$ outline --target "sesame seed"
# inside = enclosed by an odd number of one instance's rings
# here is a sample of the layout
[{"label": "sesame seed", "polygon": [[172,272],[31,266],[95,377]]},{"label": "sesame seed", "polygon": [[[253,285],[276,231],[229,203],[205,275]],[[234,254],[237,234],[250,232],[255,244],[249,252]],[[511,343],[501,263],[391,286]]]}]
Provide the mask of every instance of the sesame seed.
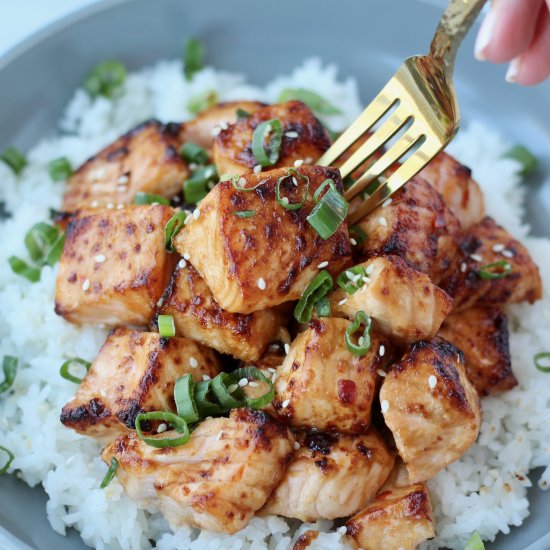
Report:
[{"label": "sesame seed", "polygon": [[217,435],[215,439],[217,440],[215,441],[219,441],[222,437],[224,432],[222,431],[224,430],[220,430]]},{"label": "sesame seed", "polygon": [[467,268],[467,264],[464,262],[462,262],[460,266],[460,270],[462,273],[466,272]]},{"label": "sesame seed", "polygon": [[382,377],[386,377],[387,375],[387,373],[385,371],[381,369],[377,369],[377,374]]},{"label": "sesame seed", "polygon": [[187,264],[186,260],[182,258],[178,263],[178,267],[181,269],[185,268],[187,265]]},{"label": "sesame seed", "polygon": [[251,387],[258,387],[259,384],[256,382],[252,381],[247,384]]},{"label": "sesame seed", "polygon": [[492,250],[495,252],[502,252],[505,248],[504,244],[499,243],[492,245]]},{"label": "sesame seed", "polygon": [[283,203],[287,204],[289,203],[289,199],[286,197],[282,197],[281,200]]},{"label": "sesame seed", "polygon": [[308,164],[312,164],[314,160],[312,157],[306,157],[304,160],[305,163]]},{"label": "sesame seed", "polygon": [[375,268],[374,265],[370,264],[365,270],[366,275],[371,275],[374,271]]},{"label": "sesame seed", "polygon": [[329,262],[328,261],[324,261],[317,265],[319,266],[316,266],[320,269],[325,268],[323,267],[327,267]]},{"label": "sesame seed", "polygon": [[354,246],[358,245],[357,244],[357,241],[352,237],[350,239],[350,243]]},{"label": "sesame seed", "polygon": [[117,186],[116,189],[117,192],[122,193],[127,191],[127,187],[125,186]]},{"label": "sesame seed", "polygon": [[483,257],[477,254],[471,254],[470,257],[473,260],[477,262],[481,262],[483,261]]},{"label": "sesame seed", "polygon": [[222,121],[220,124],[220,128],[223,130],[227,130],[228,129],[228,125],[227,121]]},{"label": "sesame seed", "polygon": [[109,203],[106,205],[107,209],[112,209],[114,208],[114,204],[113,203]]},{"label": "sesame seed", "polygon": [[385,347],[384,345],[380,345],[379,349],[379,353],[380,357],[383,357],[385,354]]},{"label": "sesame seed", "polygon": [[188,253],[184,253],[183,256],[184,259],[188,261],[190,260],[190,255]]},{"label": "sesame seed", "polygon": [[287,138],[294,139],[298,137],[299,136],[298,132],[294,131],[289,131],[285,133],[285,135]]},{"label": "sesame seed", "polygon": [[271,378],[271,381],[274,382],[275,382],[276,379],[278,375],[277,372],[274,372]]},{"label": "sesame seed", "polygon": [[502,255],[508,258],[512,258],[514,257],[514,253],[511,251],[506,249],[501,252]]},{"label": "sesame seed", "polygon": [[218,136],[222,130],[220,126],[217,126],[212,129],[211,134],[214,137]]},{"label": "sesame seed", "polygon": [[344,526],[342,526],[337,529],[337,530],[339,534],[344,535],[347,533],[347,528]]},{"label": "sesame seed", "polygon": [[232,393],[239,387],[238,384],[233,384],[229,386],[228,385],[227,390],[231,393]]},{"label": "sesame seed", "polygon": [[437,384],[437,380],[436,376],[432,375],[430,375],[428,379],[428,383],[430,388],[432,389],[435,388],[436,384]]},{"label": "sesame seed", "polygon": [[386,400],[382,400],[381,405],[381,409],[383,413],[387,412],[389,409],[389,402]]},{"label": "sesame seed", "polygon": [[360,274],[356,274],[353,278],[352,282],[355,284],[361,279],[362,275]]},{"label": "sesame seed", "polygon": [[94,256],[94,261],[98,263],[103,263],[106,259],[105,255],[101,254]]},{"label": "sesame seed", "polygon": [[285,399],[287,400],[284,400],[282,404],[282,408],[286,408],[288,407],[290,403],[290,399]]},{"label": "sesame seed", "polygon": [[194,357],[190,357],[189,360],[189,364],[191,368],[197,368],[198,366],[198,360]]},{"label": "sesame seed", "polygon": [[106,396],[107,398],[107,393],[105,389],[102,388],[100,391],[101,396],[105,398]]},{"label": "sesame seed", "polygon": [[303,165],[304,162],[303,159],[298,159],[294,162],[294,166],[297,167],[299,167]]},{"label": "sesame seed", "polygon": [[346,271],[345,273],[348,279],[353,282],[355,275],[354,273],[350,271]]},{"label": "sesame seed", "polygon": [[129,182],[129,178],[127,174],[120,176],[117,181],[118,183],[122,185],[125,185]]},{"label": "sesame seed", "polygon": [[272,127],[271,124],[268,124],[265,129],[264,134],[264,136],[268,134],[272,131]]},{"label": "sesame seed", "polygon": [[300,448],[300,443],[297,441],[295,441],[293,445],[294,449],[297,450]]},{"label": "sesame seed", "polygon": [[87,279],[83,282],[82,286],[82,290],[86,292],[90,287],[90,281],[91,280]]},{"label": "sesame seed", "polygon": [[199,218],[200,214],[200,208],[199,210],[198,208],[193,211],[193,217],[195,220]]},{"label": "sesame seed", "polygon": [[151,206],[157,206],[161,203],[157,202],[153,202],[152,201]]},{"label": "sesame seed", "polygon": [[369,277],[363,276],[362,278],[361,276],[361,281],[362,279],[363,283],[367,284],[371,282],[371,279]]},{"label": "sesame seed", "polygon": [[166,431],[168,427],[166,423],[162,423],[158,426],[157,431],[157,433],[162,433]]},{"label": "sesame seed", "polygon": [[97,178],[101,179],[101,178],[105,177],[106,173],[106,170],[103,168],[99,168],[101,169],[96,170],[94,174],[94,177]]},{"label": "sesame seed", "polygon": [[388,206],[392,203],[392,199],[391,197],[387,199],[381,204],[382,208],[386,208]]},{"label": "sesame seed", "polygon": [[255,174],[259,174],[262,170],[262,166],[258,164],[254,166],[253,171]]},{"label": "sesame seed", "polygon": [[260,277],[257,282],[257,285],[260,290],[265,290],[266,288],[266,283],[264,279]]},{"label": "sesame seed", "polygon": [[296,177],[293,176],[292,179],[293,184],[296,186],[298,186],[298,182]]},{"label": "sesame seed", "polygon": [[290,350],[290,345],[287,343],[285,343],[284,346],[285,354],[288,354]]},{"label": "sesame seed", "polygon": [[365,342],[365,338],[364,336],[360,336],[358,340],[358,344],[361,348],[364,344]]},{"label": "sesame seed", "polygon": [[341,300],[338,303],[339,307],[340,306],[344,305],[347,301],[349,299],[345,298]]},{"label": "sesame seed", "polygon": [[383,216],[381,216],[378,221],[379,221],[379,224],[385,227],[387,227],[387,221],[385,217]]},{"label": "sesame seed", "polygon": [[189,169],[192,170],[196,170],[198,167],[199,166],[195,163],[193,162],[189,164]]},{"label": "sesame seed", "polygon": [[[275,351],[279,349],[279,344],[275,343],[276,344],[272,344],[269,346],[271,350]],[[274,370],[273,371],[274,373]]]},{"label": "sesame seed", "polygon": [[247,378],[243,378],[239,380],[238,384],[240,387],[244,387],[248,385],[249,382]]},{"label": "sesame seed", "polygon": [[95,200],[91,202],[90,206],[93,208],[99,207],[97,206],[99,205],[98,201]]},{"label": "sesame seed", "polygon": [[118,209],[116,210],[120,210],[124,208],[125,206],[124,204],[120,203],[119,203],[116,208]]},{"label": "sesame seed", "polygon": [[205,374],[202,377],[203,381],[211,380],[211,377],[209,375]]}]

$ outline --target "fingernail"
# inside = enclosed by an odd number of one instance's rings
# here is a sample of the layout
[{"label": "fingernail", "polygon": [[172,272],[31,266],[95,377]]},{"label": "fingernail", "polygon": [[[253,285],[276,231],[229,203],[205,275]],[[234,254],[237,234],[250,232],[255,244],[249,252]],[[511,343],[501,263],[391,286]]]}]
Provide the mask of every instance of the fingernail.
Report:
[{"label": "fingernail", "polygon": [[505,76],[505,80],[510,83],[515,83],[520,68],[521,62],[521,56],[518,56],[511,61]]},{"label": "fingernail", "polygon": [[492,38],[495,21],[495,11],[492,7],[484,19],[481,26],[476,39],[474,54],[478,60],[482,61],[486,60],[485,51]]}]

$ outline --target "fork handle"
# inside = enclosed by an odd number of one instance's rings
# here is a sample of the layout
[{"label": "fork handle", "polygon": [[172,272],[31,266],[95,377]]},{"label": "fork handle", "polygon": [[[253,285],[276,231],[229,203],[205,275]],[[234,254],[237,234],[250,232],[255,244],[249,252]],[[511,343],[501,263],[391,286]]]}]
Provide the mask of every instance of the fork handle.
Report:
[{"label": "fork handle", "polygon": [[437,28],[430,47],[430,52],[432,56],[441,61],[446,73],[447,77],[452,78],[452,75],[457,51],[463,39],[473,24],[477,16],[486,2],[486,0],[451,0],[448,5],[443,15]]}]

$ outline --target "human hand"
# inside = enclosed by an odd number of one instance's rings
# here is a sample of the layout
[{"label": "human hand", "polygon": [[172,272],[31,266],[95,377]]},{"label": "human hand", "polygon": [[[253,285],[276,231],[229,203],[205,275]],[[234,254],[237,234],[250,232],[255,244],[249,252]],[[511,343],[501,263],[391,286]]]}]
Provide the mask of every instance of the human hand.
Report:
[{"label": "human hand", "polygon": [[506,77],[506,81],[526,85],[533,85],[541,82],[550,75],[550,0],[492,0],[489,11],[482,24],[476,40],[475,53],[477,60],[499,63],[510,61]]}]

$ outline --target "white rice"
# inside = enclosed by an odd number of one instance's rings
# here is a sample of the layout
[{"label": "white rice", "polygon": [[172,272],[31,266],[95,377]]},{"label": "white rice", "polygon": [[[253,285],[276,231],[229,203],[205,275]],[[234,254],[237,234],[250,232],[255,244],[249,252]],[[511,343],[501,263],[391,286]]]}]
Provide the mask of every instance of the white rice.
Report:
[{"label": "white rice", "polygon": [[[289,548],[307,527],[323,531],[310,548],[329,549],[345,548],[339,532],[329,532],[333,522],[325,521],[295,529],[298,523],[275,517],[253,519],[247,528],[232,537],[183,528],[172,534],[158,512],[140,510],[124,493],[116,478],[105,491],[98,488],[107,468],[99,458],[98,444],[61,426],[58,413],[75,391],[74,385],[59,376],[59,367],[66,357],[79,356],[91,361],[105,338],[105,331],[95,327],[77,328],[53,314],[55,268],[44,267],[40,282],[32,284],[12,273],[6,261],[11,254],[25,258],[23,235],[34,222],[48,219],[48,207],[59,208],[64,185],[51,182],[46,164],[56,157],[67,156],[75,166],[133,126],[152,116],[168,122],[190,118],[186,105],[190,97],[204,90],[217,89],[221,101],[246,98],[274,102],[282,88],[303,86],[316,91],[343,110],[343,115],[329,118],[332,129],[343,129],[362,110],[355,81],[338,82],[335,68],[311,59],[288,76],[278,77],[262,89],[248,84],[244,77],[207,68],[188,84],[182,77],[182,67],[179,61],[162,62],[129,76],[123,96],[114,102],[103,99],[91,100],[79,89],[70,103],[61,124],[62,136],[42,141],[28,155],[30,163],[19,179],[0,162],[0,196],[14,216],[1,224],[0,329],[1,353],[20,357],[25,366],[19,370],[13,392],[0,398],[0,444],[14,451],[13,471],[31,486],[42,483],[48,495],[47,514],[53,529],[63,534],[68,526],[77,528],[86,544],[98,548],[148,549],[152,538],[160,550],[207,549],[262,549],[281,550]],[[461,548],[474,530],[490,541],[500,531],[509,532],[509,525],[519,525],[530,512],[525,490],[531,483],[526,476],[530,469],[541,466],[546,468],[538,483],[544,489],[550,481],[550,377],[535,370],[532,357],[537,352],[547,350],[550,325],[550,296],[545,290],[544,299],[533,306],[521,305],[509,308],[513,367],[520,386],[501,397],[483,399],[484,418],[479,440],[460,461],[452,465],[430,482],[437,519],[438,536],[425,547]],[[474,123],[460,133],[450,150],[472,168],[485,193],[488,213],[526,244],[541,270],[543,281],[550,283],[550,240],[528,237],[528,227],[522,223],[524,191],[519,180],[517,163],[499,158],[509,145],[491,130]]]}]

